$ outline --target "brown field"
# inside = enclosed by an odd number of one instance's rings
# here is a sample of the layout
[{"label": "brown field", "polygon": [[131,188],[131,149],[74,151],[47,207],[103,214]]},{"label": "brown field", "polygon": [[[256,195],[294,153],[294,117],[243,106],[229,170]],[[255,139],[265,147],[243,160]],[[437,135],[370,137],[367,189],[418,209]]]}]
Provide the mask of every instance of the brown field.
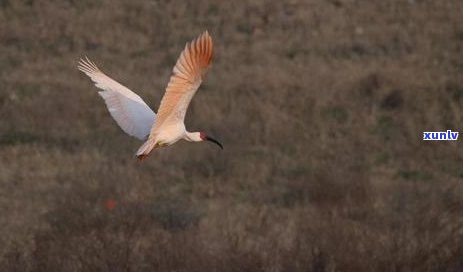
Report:
[{"label": "brown field", "polygon": [[[380,271],[463,272],[463,146],[460,142],[422,142],[422,131],[463,131],[463,0],[333,0],[249,1],[85,0],[0,0],[0,271],[306,271]],[[223,152],[214,145],[180,142],[168,148],[158,149],[142,164],[132,157],[141,142],[122,133],[110,116],[91,81],[75,68],[79,58],[88,55],[101,69],[142,96],[156,110],[177,57],[186,43],[207,28],[215,41],[214,63],[191,105],[186,120],[187,129],[206,131],[225,143]],[[106,200],[116,201],[115,209],[106,209]]]}]

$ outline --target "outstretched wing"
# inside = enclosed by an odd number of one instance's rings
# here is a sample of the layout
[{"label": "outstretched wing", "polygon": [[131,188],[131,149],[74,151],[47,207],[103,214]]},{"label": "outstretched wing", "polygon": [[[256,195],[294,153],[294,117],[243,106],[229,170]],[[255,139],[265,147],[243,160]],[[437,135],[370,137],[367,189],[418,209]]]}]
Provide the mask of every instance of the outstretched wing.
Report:
[{"label": "outstretched wing", "polygon": [[194,40],[186,45],[177,61],[164,95],[161,101],[156,122],[151,131],[151,135],[156,134],[160,128],[173,122],[183,122],[187,109],[192,98],[196,92],[208,67],[212,60],[213,50],[213,45],[212,40],[207,30]]},{"label": "outstretched wing", "polygon": [[106,75],[92,62],[87,57],[85,60],[81,59],[78,66],[78,69],[90,77],[97,87],[104,91],[99,91],[99,95],[103,98],[110,113],[122,130],[128,134],[142,140],[148,136],[155,121],[156,115],[140,97],[126,87],[117,82]]}]

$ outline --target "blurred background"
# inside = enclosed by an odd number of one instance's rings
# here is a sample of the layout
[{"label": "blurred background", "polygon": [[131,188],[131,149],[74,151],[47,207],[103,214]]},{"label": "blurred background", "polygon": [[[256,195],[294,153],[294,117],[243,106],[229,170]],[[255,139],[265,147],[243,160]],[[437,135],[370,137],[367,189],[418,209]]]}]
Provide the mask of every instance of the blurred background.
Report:
[{"label": "blurred background", "polygon": [[[0,0],[0,271],[456,271],[463,271],[463,150],[461,142],[422,142],[422,131],[460,131],[463,123],[463,0],[393,0],[387,1],[333,0],[249,1],[83,0]],[[106,73],[139,94],[153,109],[157,109],[177,57],[186,43],[207,29],[214,39],[215,57],[206,79],[193,100],[185,121],[189,131],[204,130],[224,143],[223,152],[214,145],[180,143],[156,151],[141,164],[132,155],[142,143],[124,134],[109,114],[91,81],[76,69],[77,61],[86,54]]]}]

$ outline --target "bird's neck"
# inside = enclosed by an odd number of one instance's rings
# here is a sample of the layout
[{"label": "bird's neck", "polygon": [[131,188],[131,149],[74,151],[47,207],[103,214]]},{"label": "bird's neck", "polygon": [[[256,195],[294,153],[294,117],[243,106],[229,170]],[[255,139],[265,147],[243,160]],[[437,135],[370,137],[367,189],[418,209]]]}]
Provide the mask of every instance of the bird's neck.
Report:
[{"label": "bird's neck", "polygon": [[202,141],[201,137],[200,136],[200,132],[189,132],[187,131],[185,135],[184,139],[191,142],[197,142]]}]

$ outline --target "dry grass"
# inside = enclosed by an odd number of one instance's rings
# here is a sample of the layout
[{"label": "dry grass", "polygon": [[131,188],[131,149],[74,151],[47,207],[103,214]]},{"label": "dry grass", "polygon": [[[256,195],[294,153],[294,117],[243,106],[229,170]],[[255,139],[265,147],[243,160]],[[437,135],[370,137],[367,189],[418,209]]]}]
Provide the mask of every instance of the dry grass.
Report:
[{"label": "dry grass", "polygon": [[[0,0],[0,271],[450,271],[463,271],[463,147],[459,142],[422,142],[422,131],[461,130],[463,98],[463,2],[458,0],[426,1],[422,0],[360,1],[355,0],[305,1],[219,1],[200,0],[189,3],[182,1]],[[186,124],[191,130],[204,130],[225,142],[224,152],[210,145],[181,143],[157,151],[142,164],[131,157],[140,143],[124,135],[110,117],[90,81],[75,69],[77,59],[88,54],[103,70],[138,93],[156,109],[178,54],[186,42],[207,28],[213,34],[216,50],[214,65],[189,110]],[[104,207],[108,198],[118,202],[112,211]]]}]

